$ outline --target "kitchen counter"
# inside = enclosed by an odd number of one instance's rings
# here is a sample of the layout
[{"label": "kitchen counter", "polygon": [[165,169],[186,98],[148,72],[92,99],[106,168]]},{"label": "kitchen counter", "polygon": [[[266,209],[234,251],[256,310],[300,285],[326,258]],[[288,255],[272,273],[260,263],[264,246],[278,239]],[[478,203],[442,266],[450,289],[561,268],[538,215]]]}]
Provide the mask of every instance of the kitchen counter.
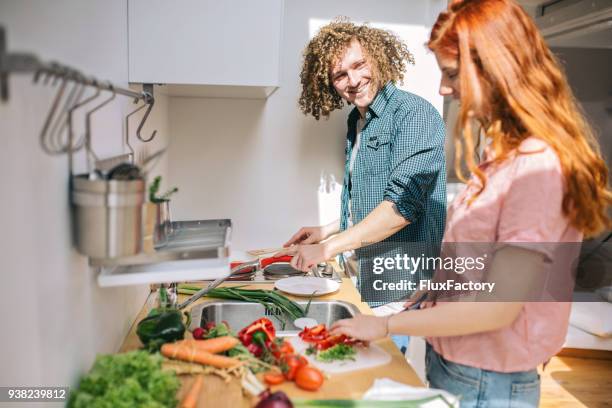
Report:
[{"label": "kitchen counter", "polygon": [[[326,399],[359,399],[371,386],[376,378],[386,377],[396,381],[415,386],[424,386],[419,378],[390,338],[375,342],[392,356],[391,362],[382,366],[347,373],[335,374],[327,378],[321,389],[316,392],[307,392],[296,387],[294,383],[289,382],[273,387],[273,391],[281,390],[287,393],[291,398]],[[243,398],[238,380],[226,384],[218,377],[208,375],[201,395],[206,395],[207,406],[216,407],[246,407],[250,406],[248,398]],[[352,303],[357,306],[361,313],[373,314],[367,304],[361,302],[359,293],[349,279],[343,279],[342,283],[338,292],[316,298],[323,300],[342,300]],[[119,351],[124,352],[140,348],[141,344],[135,332],[136,324],[134,324]],[[151,294],[137,318],[136,322],[140,321],[148,313],[154,302],[155,295]],[[247,288],[261,288],[272,289],[273,283],[247,286]],[[194,302],[193,306],[213,299],[205,298]],[[187,296],[179,296],[179,302],[185,300]],[[235,284],[227,283],[222,286],[235,286]]]}]

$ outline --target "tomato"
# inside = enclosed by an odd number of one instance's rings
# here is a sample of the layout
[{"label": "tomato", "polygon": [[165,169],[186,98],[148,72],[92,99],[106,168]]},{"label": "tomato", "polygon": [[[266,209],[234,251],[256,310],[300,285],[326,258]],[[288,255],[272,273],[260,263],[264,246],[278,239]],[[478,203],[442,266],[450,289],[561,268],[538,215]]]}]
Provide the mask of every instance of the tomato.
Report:
[{"label": "tomato", "polygon": [[281,355],[285,355],[292,354],[295,352],[293,347],[290,342],[286,341],[284,341],[280,347],[280,351]]},{"label": "tomato", "polygon": [[308,361],[304,357],[294,354],[286,355],[283,359],[282,363],[285,376],[288,380],[294,380],[297,372],[300,368],[308,364]]},{"label": "tomato", "polygon": [[285,379],[284,375],[280,372],[275,371],[272,371],[265,373],[263,377],[264,381],[269,385],[277,385],[282,383],[286,380]]},{"label": "tomato", "polygon": [[271,348],[272,353],[275,359],[278,361],[282,360],[284,356],[294,354],[295,352],[294,348],[288,341],[276,338],[278,339],[272,343]]},{"label": "tomato", "polygon": [[298,387],[307,390],[311,391],[315,391],[319,389],[322,385],[324,381],[323,373],[316,368],[312,366],[308,365],[300,368],[297,372],[295,378],[295,382]]}]

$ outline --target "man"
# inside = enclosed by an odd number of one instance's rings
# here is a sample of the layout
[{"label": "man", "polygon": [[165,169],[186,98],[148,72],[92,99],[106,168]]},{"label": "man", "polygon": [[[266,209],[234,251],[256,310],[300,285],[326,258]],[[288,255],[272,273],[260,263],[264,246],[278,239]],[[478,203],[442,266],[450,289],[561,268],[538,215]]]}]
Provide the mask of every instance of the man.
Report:
[{"label": "man", "polygon": [[[409,290],[400,291],[378,290],[375,280],[398,282],[404,279],[416,281],[427,277],[428,271],[389,270],[378,276],[367,266],[374,256],[392,257],[397,254],[411,252],[416,256],[422,256],[421,248],[438,247],[442,239],[446,209],[445,186],[444,125],[438,112],[424,99],[396,88],[394,83],[402,80],[407,62],[414,63],[411,55],[404,44],[394,35],[386,31],[338,20],[323,27],[306,47],[301,75],[302,93],[299,101],[302,111],[318,119],[343,106],[343,100],[356,107],[349,113],[341,219],[327,226],[302,228],[290,238],[283,253],[293,254],[292,266],[303,271],[338,254],[356,250],[360,272],[358,287],[365,301],[374,306],[384,304],[409,295]],[[419,243],[419,250],[407,248],[406,243]],[[383,241],[386,246],[366,246]]]}]

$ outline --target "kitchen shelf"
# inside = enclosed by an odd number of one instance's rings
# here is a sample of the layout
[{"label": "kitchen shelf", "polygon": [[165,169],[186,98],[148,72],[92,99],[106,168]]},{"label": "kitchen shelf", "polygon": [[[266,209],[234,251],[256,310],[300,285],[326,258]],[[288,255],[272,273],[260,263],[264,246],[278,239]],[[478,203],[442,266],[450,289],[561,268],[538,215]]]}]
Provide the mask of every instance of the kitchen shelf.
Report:
[{"label": "kitchen shelf", "polygon": [[110,259],[90,259],[90,265],[100,269],[98,276],[98,284],[102,287],[157,283],[177,282],[191,280],[205,280],[216,279],[230,274],[229,262],[231,223],[229,219],[216,220],[176,221],[171,223],[165,246],[156,248],[151,245],[145,245],[145,252],[133,256]]}]

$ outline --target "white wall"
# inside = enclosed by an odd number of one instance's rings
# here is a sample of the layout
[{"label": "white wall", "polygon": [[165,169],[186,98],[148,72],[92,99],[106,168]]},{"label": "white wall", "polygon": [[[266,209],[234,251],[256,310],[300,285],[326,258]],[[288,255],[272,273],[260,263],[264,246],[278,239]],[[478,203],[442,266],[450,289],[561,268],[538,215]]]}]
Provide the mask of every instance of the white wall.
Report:
[{"label": "white wall", "polygon": [[441,110],[443,100],[437,94],[439,75],[432,55],[425,53],[424,46],[428,32],[438,13],[447,3],[443,0],[389,0],[374,2],[362,0],[310,1],[286,0],[281,58],[281,87],[267,100],[200,99],[172,97],[169,106],[171,141],[169,155],[171,183],[182,189],[173,202],[173,218],[181,219],[231,218],[234,224],[233,249],[246,249],[280,245],[301,225],[318,224],[317,190],[321,173],[333,174],[338,181],[342,181],[347,110],[334,112],[329,120],[317,121],[300,113],[297,103],[300,91],[299,78],[302,52],[308,41],[311,27],[341,15],[348,16],[354,21],[367,21],[378,27],[399,29],[416,57],[417,66],[408,70],[405,88],[425,97]]},{"label": "white wall", "polygon": [[[66,156],[52,157],[43,153],[38,140],[38,135],[56,88],[32,84],[31,75],[10,77],[10,101],[0,104],[0,194],[0,217],[2,228],[0,239],[2,294],[0,298],[1,334],[0,347],[0,386],[43,386],[50,385],[75,386],[81,373],[88,370],[96,354],[116,352],[148,293],[148,288],[143,286],[117,289],[101,289],[96,285],[94,273],[88,266],[86,258],[78,254],[71,246],[68,192],[68,169]],[[120,86],[127,86],[127,5],[125,0],[99,1],[61,0],[1,0],[0,5],[0,24],[7,29],[8,51],[32,51],[45,60],[56,60],[69,64],[101,79],[108,79]],[[94,117],[93,131],[94,147],[100,156],[105,157],[123,153],[122,138],[124,115],[134,107],[126,97],[119,97]],[[144,126],[148,132],[155,126],[158,130],[157,147],[166,143],[167,127],[167,99],[159,97],[149,125]],[[82,118],[78,117],[76,121],[82,133]],[[157,170],[165,173],[165,163],[161,163]],[[81,156],[77,170],[84,170]]]}]

